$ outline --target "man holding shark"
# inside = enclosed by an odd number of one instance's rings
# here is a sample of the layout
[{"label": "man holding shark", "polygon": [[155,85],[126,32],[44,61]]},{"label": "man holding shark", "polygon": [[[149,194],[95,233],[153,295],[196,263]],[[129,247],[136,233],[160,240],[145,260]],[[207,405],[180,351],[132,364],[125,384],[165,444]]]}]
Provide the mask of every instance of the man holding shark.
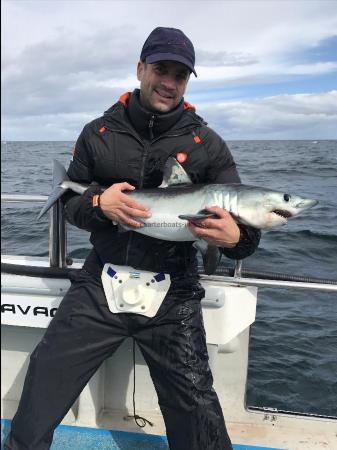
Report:
[{"label": "man holding shark", "polygon": [[[232,448],[217,396],[212,387],[213,380],[209,367],[200,302],[205,293],[198,282],[196,252],[192,241],[173,241],[157,238],[137,232],[151,216],[152,211],[146,204],[129,193],[143,189],[156,188],[162,184],[165,164],[173,156],[181,164],[193,183],[241,183],[233,159],[224,141],[196,114],[195,109],[182,98],[192,72],[196,77],[194,46],[181,30],[159,27],[152,31],[143,47],[137,69],[140,90],[125,94],[104,115],[85,126],[76,144],[74,156],[68,171],[69,180],[90,185],[81,196],[73,193],[64,195],[66,216],[71,223],[90,232],[93,249],[63,300],[43,339],[32,354],[20,404],[12,423],[12,428],[4,449],[29,450],[45,450],[50,448],[54,431],[91,377],[106,358],[110,356],[128,336],[132,336],[137,343],[149,367],[165,423],[170,450],[227,450]],[[256,228],[235,221],[229,212],[213,203],[206,206],[205,210],[187,218],[190,232],[230,258],[241,259],[253,253],[259,243],[260,231]],[[129,309],[125,293],[136,292],[142,280],[148,280],[153,294],[140,295],[138,309]],[[117,278],[125,281],[125,290],[115,284]],[[124,299],[124,305],[114,303],[115,298]],[[102,192],[101,186],[110,186]],[[128,230],[121,233],[120,226]]]}]

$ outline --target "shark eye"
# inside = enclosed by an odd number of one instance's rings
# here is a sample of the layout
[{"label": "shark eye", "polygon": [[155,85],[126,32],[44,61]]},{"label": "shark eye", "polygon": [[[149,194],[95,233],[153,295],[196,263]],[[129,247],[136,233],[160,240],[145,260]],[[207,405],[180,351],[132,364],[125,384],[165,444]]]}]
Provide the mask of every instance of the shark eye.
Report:
[{"label": "shark eye", "polygon": [[284,201],[289,202],[289,201],[291,197],[289,194],[284,194]]}]

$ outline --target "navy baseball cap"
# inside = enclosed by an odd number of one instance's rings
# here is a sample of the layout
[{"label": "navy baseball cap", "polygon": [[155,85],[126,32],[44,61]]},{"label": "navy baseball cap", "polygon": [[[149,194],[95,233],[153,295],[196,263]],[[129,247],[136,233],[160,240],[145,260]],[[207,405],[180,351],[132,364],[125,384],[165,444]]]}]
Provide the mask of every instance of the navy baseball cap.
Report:
[{"label": "navy baseball cap", "polygon": [[160,61],[166,60],[179,62],[185,65],[197,76],[194,68],[195,62],[195,57],[194,46],[187,36],[180,30],[175,28],[157,27],[149,35],[143,46],[140,57],[141,61],[151,64]]}]

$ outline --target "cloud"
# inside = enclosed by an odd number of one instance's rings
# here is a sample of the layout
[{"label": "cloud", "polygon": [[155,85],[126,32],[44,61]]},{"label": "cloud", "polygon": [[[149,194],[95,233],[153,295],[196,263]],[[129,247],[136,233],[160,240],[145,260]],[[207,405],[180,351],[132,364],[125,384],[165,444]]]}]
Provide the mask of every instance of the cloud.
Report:
[{"label": "cloud", "polygon": [[197,67],[198,77],[196,83],[204,84],[206,81],[211,86],[213,82],[216,85],[229,83],[238,85],[249,82],[249,83],[272,82],[279,79],[292,76],[306,75],[311,76],[337,72],[337,61],[325,62],[314,62],[310,64],[294,64],[290,62],[283,63],[279,62],[259,63],[252,62],[243,66],[235,65],[228,67],[221,65],[216,67],[208,66]]},{"label": "cloud", "polygon": [[6,115],[36,115],[56,113],[90,111],[94,109],[105,109],[116,100],[124,89],[137,85],[137,81],[135,76],[138,53],[136,47],[126,45],[132,37],[132,32],[128,35],[117,28],[111,34],[95,33],[83,42],[80,36],[74,35],[66,35],[62,32],[47,41],[29,46],[23,49],[19,59],[7,56],[3,79],[3,110]]},{"label": "cloud", "polygon": [[[242,140],[247,139],[336,139],[337,107],[337,91],[316,94],[304,94],[272,96],[251,101],[230,101],[219,104],[199,108],[197,112],[226,140],[238,139]],[[90,112],[75,113],[77,112],[46,114],[31,116],[5,118],[4,125],[8,136],[15,136],[17,140],[47,140],[74,141],[85,124],[101,114],[100,110],[94,110]]]},{"label": "cloud", "polygon": [[32,141],[75,141],[80,133],[84,125],[102,114],[100,111],[92,111],[92,113],[61,113],[34,115],[29,115],[21,117],[14,116],[4,118],[2,125],[6,131],[6,135],[5,140]]},{"label": "cloud", "polygon": [[37,74],[41,77],[52,74],[60,76],[81,72],[89,72],[93,74],[114,74],[120,77],[125,75],[125,71],[129,71],[131,66],[136,64],[139,56],[139,48],[130,44],[130,42],[137,41],[140,37],[134,30],[116,26],[108,30],[96,30],[87,36],[64,30],[57,30],[54,35],[44,39],[40,42],[31,44],[23,47],[18,55],[13,55],[5,52],[4,59],[5,72],[17,74],[28,72],[28,74]]},{"label": "cloud", "polygon": [[217,130],[225,139],[323,139],[337,139],[336,129],[337,117],[337,91],[316,94],[301,94],[272,96],[252,101],[231,101],[208,107],[201,108],[199,112],[208,122],[210,126]]},{"label": "cloud", "polygon": [[[254,87],[258,88],[263,103],[263,86],[310,78],[319,83],[320,75],[336,73],[337,67],[336,57],[329,58],[331,46],[327,47],[323,61],[319,59],[320,43],[336,35],[337,23],[337,2],[324,0],[307,2],[261,1],[180,1],[177,16],[177,3],[170,1],[72,1],[28,1],[4,0],[2,4],[3,64],[2,81],[3,91],[2,108],[5,139],[48,139],[73,139],[79,128],[81,118],[99,115],[118,99],[119,95],[138,86],[135,71],[142,44],[151,30],[157,25],[181,27],[194,43],[196,49],[198,79],[191,78],[188,92],[192,98],[203,99],[202,108],[217,108],[218,98],[213,93],[217,90],[222,92],[221,98],[235,98],[235,92],[240,93],[239,98],[245,98],[245,92],[250,91],[249,97],[254,97]],[[259,102],[246,101],[251,108]],[[230,92],[224,96],[225,86]],[[243,131],[238,127],[237,135]]]},{"label": "cloud", "polygon": [[197,58],[197,62],[198,66],[204,66],[208,67],[219,66],[243,66],[255,64],[259,61],[251,55],[240,52],[232,52],[220,51],[214,52],[202,50],[196,50]]}]

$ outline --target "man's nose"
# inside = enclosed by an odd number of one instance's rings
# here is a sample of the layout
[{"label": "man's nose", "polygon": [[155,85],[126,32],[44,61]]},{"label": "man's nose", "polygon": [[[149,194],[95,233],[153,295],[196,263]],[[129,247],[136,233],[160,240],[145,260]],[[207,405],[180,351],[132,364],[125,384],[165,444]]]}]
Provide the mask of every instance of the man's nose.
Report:
[{"label": "man's nose", "polygon": [[169,75],[166,75],[162,77],[161,81],[161,85],[167,89],[174,89],[176,85],[176,82],[174,77]]}]

